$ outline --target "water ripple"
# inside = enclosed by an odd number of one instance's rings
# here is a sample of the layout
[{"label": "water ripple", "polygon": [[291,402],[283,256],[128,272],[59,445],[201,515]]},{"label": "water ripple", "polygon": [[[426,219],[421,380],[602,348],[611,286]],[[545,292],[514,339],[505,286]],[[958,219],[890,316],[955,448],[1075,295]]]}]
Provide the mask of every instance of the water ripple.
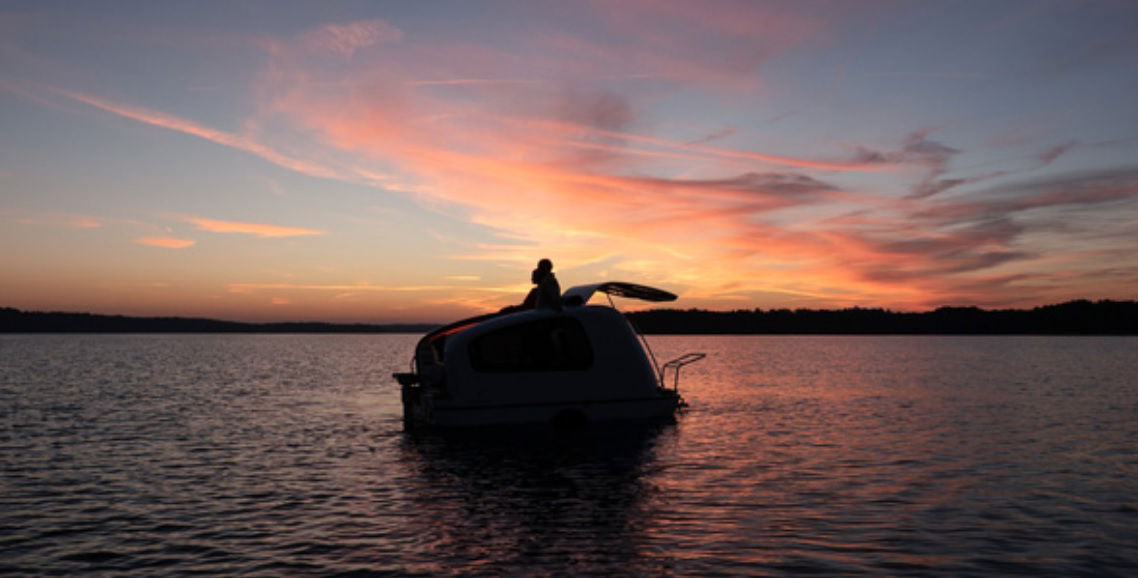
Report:
[{"label": "water ripple", "polygon": [[648,428],[594,428],[570,434],[535,429],[414,435],[402,434],[397,390],[388,375],[404,368],[415,336],[155,336],[0,336],[0,508],[0,573],[31,576],[84,574],[138,576],[194,574],[320,576],[433,575],[749,575],[830,574],[985,576],[996,574],[1125,575],[1137,573],[1138,475],[1138,340],[1126,338],[667,337],[653,341],[660,356],[702,349],[710,358],[685,373],[685,394],[692,407],[673,425]]}]

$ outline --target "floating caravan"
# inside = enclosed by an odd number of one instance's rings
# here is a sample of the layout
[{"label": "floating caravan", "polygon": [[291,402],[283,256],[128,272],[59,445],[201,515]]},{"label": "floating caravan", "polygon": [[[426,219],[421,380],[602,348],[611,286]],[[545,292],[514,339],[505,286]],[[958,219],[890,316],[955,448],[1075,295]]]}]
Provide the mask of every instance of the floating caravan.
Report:
[{"label": "floating caravan", "polygon": [[[646,342],[612,303],[612,295],[661,303],[677,299],[674,294],[658,289],[624,282],[607,282],[574,287],[562,294],[562,309],[531,309],[490,314],[455,322],[426,334],[415,347],[411,372],[394,374],[401,386],[405,427],[427,426],[454,427],[522,423],[574,424],[597,421],[670,419],[684,403],[678,389],[680,368],[704,357],[703,353],[690,353],[658,366]],[[608,294],[608,305],[589,305],[590,299],[597,293]]]}]

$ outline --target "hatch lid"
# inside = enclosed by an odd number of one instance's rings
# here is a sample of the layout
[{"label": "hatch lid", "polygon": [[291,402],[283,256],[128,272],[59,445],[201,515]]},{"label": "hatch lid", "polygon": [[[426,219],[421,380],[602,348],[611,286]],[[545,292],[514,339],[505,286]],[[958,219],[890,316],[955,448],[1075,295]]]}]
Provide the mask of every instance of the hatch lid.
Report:
[{"label": "hatch lid", "polygon": [[613,281],[571,287],[562,296],[562,301],[566,306],[585,305],[593,295],[598,292],[616,296],[653,302],[663,302],[674,301],[678,297],[674,294],[660,289],[632,283]]}]

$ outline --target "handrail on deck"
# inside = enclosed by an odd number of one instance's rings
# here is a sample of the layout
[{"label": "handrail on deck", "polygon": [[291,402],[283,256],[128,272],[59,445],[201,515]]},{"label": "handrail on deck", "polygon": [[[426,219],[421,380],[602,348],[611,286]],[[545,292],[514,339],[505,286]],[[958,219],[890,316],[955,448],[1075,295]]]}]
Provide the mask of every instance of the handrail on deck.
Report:
[{"label": "handrail on deck", "polygon": [[678,386],[680,370],[685,366],[701,360],[705,358],[707,354],[700,352],[690,352],[671,360],[663,364],[660,369],[660,379],[661,387],[666,388],[666,376],[669,368],[673,369],[673,391],[678,392]]}]

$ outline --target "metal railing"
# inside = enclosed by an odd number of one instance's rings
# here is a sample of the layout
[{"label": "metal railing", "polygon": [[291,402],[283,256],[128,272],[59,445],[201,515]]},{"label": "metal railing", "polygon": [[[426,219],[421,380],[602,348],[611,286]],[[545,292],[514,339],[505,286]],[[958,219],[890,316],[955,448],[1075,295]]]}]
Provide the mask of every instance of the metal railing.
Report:
[{"label": "metal railing", "polygon": [[673,385],[672,390],[678,392],[678,386],[680,370],[685,366],[701,360],[705,358],[707,354],[700,352],[690,352],[669,361],[663,364],[660,369],[660,386],[667,389],[667,373],[670,368],[673,372]]}]

